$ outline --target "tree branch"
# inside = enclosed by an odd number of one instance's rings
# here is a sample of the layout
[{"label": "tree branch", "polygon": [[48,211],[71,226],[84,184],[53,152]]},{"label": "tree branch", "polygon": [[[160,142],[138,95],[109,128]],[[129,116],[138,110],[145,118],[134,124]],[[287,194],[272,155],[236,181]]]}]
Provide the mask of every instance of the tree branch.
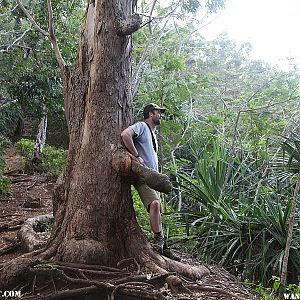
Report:
[{"label": "tree branch", "polygon": [[47,37],[49,37],[49,33],[41,28],[35,21],[33,18],[26,9],[23,5],[21,1],[19,0],[17,0],[18,5],[21,9],[27,18],[34,27],[37,30],[43,35]]},{"label": "tree branch", "polygon": [[21,40],[31,29],[30,27],[29,29],[28,29],[19,37],[14,41],[13,42],[12,44],[7,47],[7,52],[9,49],[10,48],[11,48]]},{"label": "tree branch", "polygon": [[[143,76],[143,73],[146,67],[147,58],[149,58],[157,48],[157,46],[159,43],[161,39],[164,34],[164,30],[168,23],[170,18],[177,8],[179,4],[179,1],[167,14],[160,18],[154,18],[157,19],[166,19],[164,23],[158,33],[158,36],[155,41],[154,45],[150,48],[151,43],[154,39],[154,34],[152,29],[151,27],[152,33],[148,39],[145,47],[141,56],[141,58],[137,65],[136,70],[133,76],[132,95],[133,99],[134,98],[138,90],[141,81]],[[149,23],[148,22],[143,25],[144,26]],[[155,1],[154,4],[155,6]],[[152,20],[154,19],[153,17]]]},{"label": "tree branch", "polygon": [[149,30],[150,34],[151,34],[153,33],[151,25],[151,21],[153,12],[156,4],[157,0],[154,0],[151,7],[149,16],[148,18],[148,22],[146,22],[150,25],[148,26]]},{"label": "tree branch", "polygon": [[48,12],[48,31],[43,30],[35,21],[24,6],[23,5],[21,1],[22,0],[17,0],[17,2],[19,6],[27,18],[30,22],[40,33],[48,38],[53,48],[57,62],[59,66],[62,73],[63,81],[65,82],[68,80],[69,74],[68,68],[61,54],[54,31],[53,20],[53,13],[51,0],[47,0]]},{"label": "tree branch", "polygon": [[18,6],[17,4],[16,6],[15,6],[10,10],[2,14],[0,14],[0,17],[2,17],[10,15]]},{"label": "tree branch", "polygon": [[6,106],[10,106],[9,105],[17,102],[17,100],[13,100],[8,102],[7,102],[3,104],[0,104],[0,110],[4,109]]},{"label": "tree branch", "polygon": [[49,38],[53,48],[56,58],[57,61],[62,73],[64,82],[66,82],[69,76],[69,73],[68,68],[61,54],[57,41],[54,31],[53,20],[53,15],[52,4],[51,0],[49,0],[47,1],[48,11],[48,22]]}]

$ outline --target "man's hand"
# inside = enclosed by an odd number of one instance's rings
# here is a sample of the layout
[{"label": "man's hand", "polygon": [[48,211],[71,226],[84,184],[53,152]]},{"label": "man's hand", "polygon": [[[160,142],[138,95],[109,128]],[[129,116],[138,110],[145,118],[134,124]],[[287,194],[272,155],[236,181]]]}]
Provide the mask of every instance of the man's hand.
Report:
[{"label": "man's hand", "polygon": [[144,161],[140,156],[136,158],[138,159],[138,161],[142,164],[144,165]]}]

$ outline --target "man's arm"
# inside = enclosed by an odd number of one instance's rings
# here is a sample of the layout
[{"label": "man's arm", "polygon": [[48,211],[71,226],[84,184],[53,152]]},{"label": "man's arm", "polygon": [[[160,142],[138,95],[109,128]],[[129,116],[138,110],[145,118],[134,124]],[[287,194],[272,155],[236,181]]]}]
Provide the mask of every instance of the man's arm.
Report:
[{"label": "man's arm", "polygon": [[135,133],[134,133],[133,129],[128,127],[121,133],[121,137],[124,144],[126,148],[133,156],[137,157],[140,162],[143,163],[143,161],[141,157],[139,157],[139,154],[135,146],[133,141],[133,137]]},{"label": "man's arm", "polygon": [[139,155],[135,146],[134,145],[133,140],[134,132],[131,128],[127,128],[121,133],[121,137],[124,144],[127,149],[133,156],[138,157],[138,155]]}]

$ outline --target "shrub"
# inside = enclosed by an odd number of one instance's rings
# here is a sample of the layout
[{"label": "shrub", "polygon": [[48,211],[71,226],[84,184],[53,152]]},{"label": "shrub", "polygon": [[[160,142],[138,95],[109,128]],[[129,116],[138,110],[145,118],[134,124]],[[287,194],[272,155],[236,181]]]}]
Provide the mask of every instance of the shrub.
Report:
[{"label": "shrub", "polygon": [[[184,182],[183,188],[191,204],[190,215],[190,235],[189,245],[192,251],[201,259],[209,263],[218,264],[226,268],[236,275],[249,280],[259,281],[266,285],[272,276],[280,274],[287,236],[287,224],[290,213],[293,188],[292,181],[288,180],[284,182],[279,181],[278,176],[272,169],[259,187],[259,169],[253,169],[253,165],[230,156],[226,150],[224,145],[216,143],[212,152],[207,151],[198,159],[193,176],[181,175]],[[296,276],[300,271],[300,255],[298,251],[300,244],[300,230],[295,226],[289,260],[289,279],[291,283],[297,280]],[[299,220],[299,207],[296,208],[295,225]]]},{"label": "shrub", "polygon": [[137,220],[144,233],[145,233],[148,238],[150,238],[152,234],[150,233],[152,232],[151,230],[148,213],[139,197],[138,193],[133,186],[131,190],[132,194],[134,208],[136,215]]},{"label": "shrub", "polygon": [[[52,176],[57,177],[61,173],[66,161],[66,157],[64,149],[59,149],[45,144],[42,155],[40,159],[34,169],[39,173],[45,173]],[[31,163],[31,160],[34,149],[35,144],[33,140],[22,139],[16,143],[16,148],[25,159],[27,165]]]},{"label": "shrub", "polygon": [[0,109],[0,131],[2,135],[14,137],[14,134],[18,134],[18,129],[19,121],[21,121],[21,113],[19,107],[15,104],[11,104],[6,107]]},{"label": "shrub", "polygon": [[11,183],[8,177],[4,176],[3,174],[5,167],[5,163],[3,157],[3,156],[5,149],[10,143],[7,139],[0,135],[0,195],[9,195],[10,193],[10,189]]},{"label": "shrub", "polygon": [[11,182],[8,177],[1,175],[0,176],[0,194],[3,195],[10,195],[11,191]]}]

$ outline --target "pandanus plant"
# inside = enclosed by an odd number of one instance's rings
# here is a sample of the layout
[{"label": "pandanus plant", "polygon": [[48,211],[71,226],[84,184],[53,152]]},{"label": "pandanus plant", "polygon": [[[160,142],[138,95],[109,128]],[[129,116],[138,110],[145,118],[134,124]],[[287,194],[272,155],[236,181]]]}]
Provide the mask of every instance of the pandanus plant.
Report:
[{"label": "pandanus plant", "polygon": [[290,136],[292,137],[287,138],[282,142],[283,154],[283,162],[285,162],[286,167],[286,172],[291,172],[297,175],[292,201],[291,211],[290,213],[288,225],[288,231],[285,248],[284,256],[282,265],[281,276],[281,285],[286,287],[287,279],[287,275],[289,256],[291,246],[293,237],[294,222],[295,218],[295,214],[297,202],[299,196],[300,182],[300,137],[295,134]]},{"label": "pandanus plant", "polygon": [[[239,158],[232,158],[226,150],[224,144],[215,142],[210,152],[206,152],[196,161],[194,173],[190,176],[181,174],[184,183],[182,187],[186,197],[190,202],[192,207],[189,212],[190,241],[194,244],[193,250],[200,258],[230,268],[236,275],[241,275],[243,279],[258,280],[268,284],[273,275],[279,276],[282,269],[288,233],[287,225],[292,211],[292,200],[296,201],[297,194],[294,194],[294,198],[290,197],[293,190],[290,185],[291,175],[291,169],[295,174],[300,160],[296,153],[299,144],[286,140],[283,145],[285,155],[284,160],[280,159],[280,170],[270,163],[262,184],[258,184],[261,178],[262,168],[255,167],[251,160],[239,160]],[[300,254],[297,250],[300,244],[300,238],[299,231],[295,231],[290,246],[289,269],[300,272]],[[230,176],[225,180],[229,168]],[[300,152],[298,148],[298,156]]]}]

